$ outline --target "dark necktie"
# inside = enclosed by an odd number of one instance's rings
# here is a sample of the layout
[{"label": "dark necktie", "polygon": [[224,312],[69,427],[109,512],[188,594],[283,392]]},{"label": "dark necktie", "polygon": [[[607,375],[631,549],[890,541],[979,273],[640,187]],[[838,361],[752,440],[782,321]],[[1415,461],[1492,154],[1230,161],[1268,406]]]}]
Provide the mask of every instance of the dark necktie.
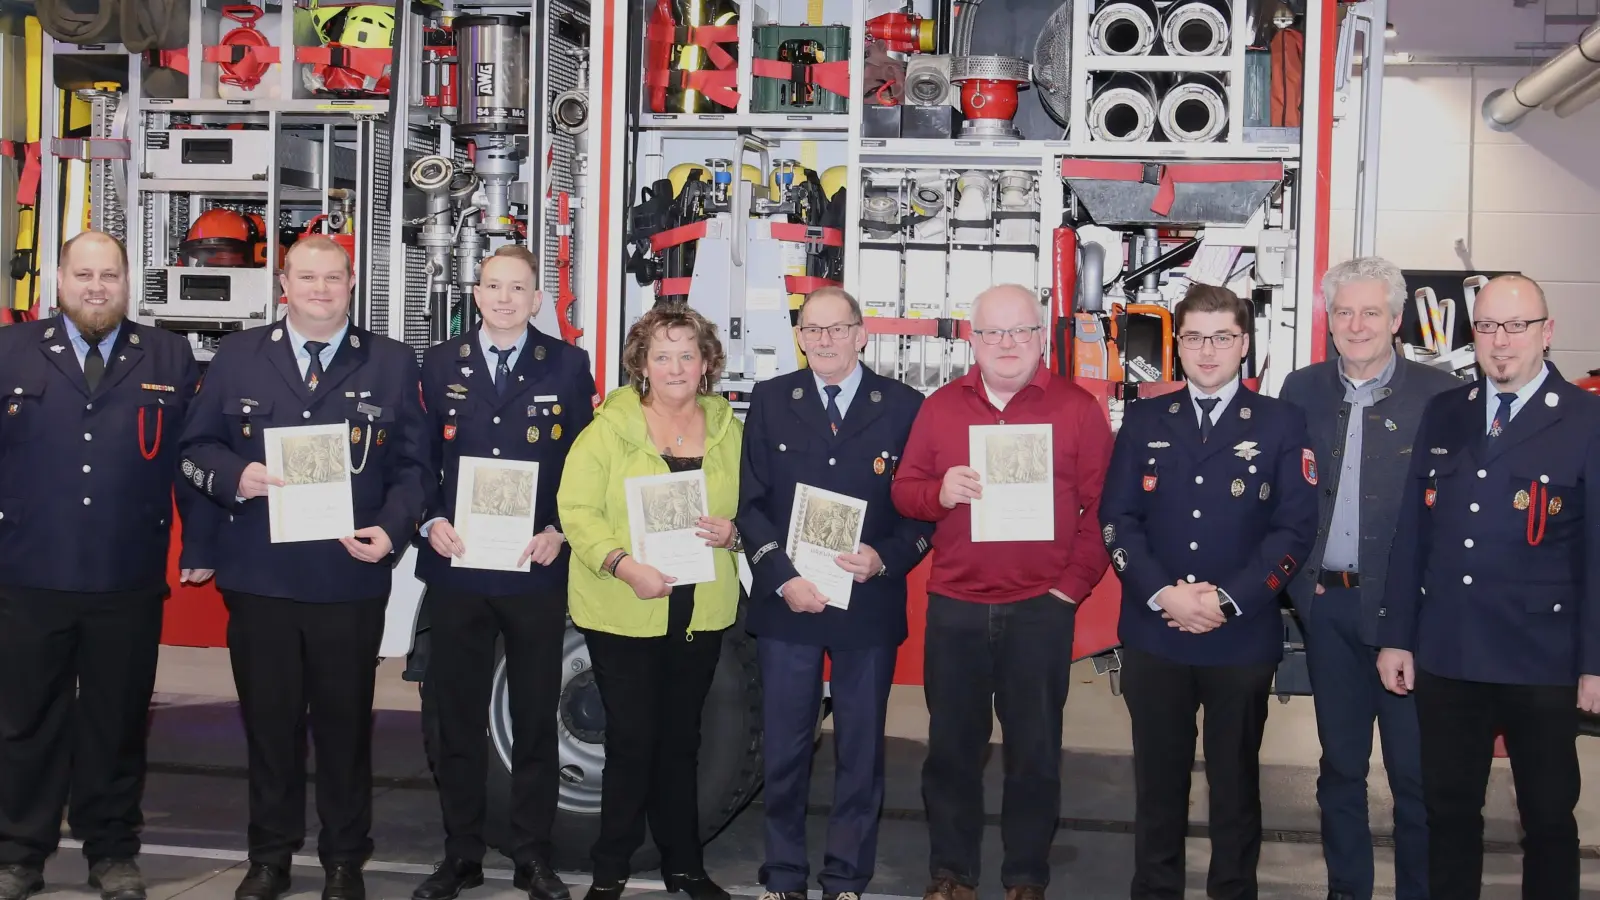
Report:
[{"label": "dark necktie", "polygon": [[1500,436],[1511,420],[1512,416],[1512,405],[1518,395],[1513,392],[1497,393],[1496,397],[1499,402],[1495,415],[1490,427],[1489,434],[1490,441]]},{"label": "dark necktie", "polygon": [[89,345],[84,364],[84,374],[87,385],[91,393],[95,390],[100,382],[106,367],[105,360],[100,351],[99,346],[101,338],[90,339],[85,335],[84,340]]},{"label": "dark necktie", "polygon": [[837,404],[837,398],[843,388],[838,385],[827,385],[823,388],[827,394],[827,412],[833,433],[836,435],[842,424],[842,414]]},{"label": "dark necktie", "polygon": [[1207,440],[1213,426],[1211,414],[1221,398],[1213,397],[1204,399],[1197,398],[1195,402],[1201,410],[1200,420],[1200,429],[1203,443]]},{"label": "dark necktie", "polygon": [[497,394],[504,396],[510,373],[509,359],[515,348],[508,348],[490,347],[497,357],[497,364],[494,377],[494,384]]},{"label": "dark necktie", "polygon": [[311,341],[307,340],[303,345],[310,356],[310,359],[306,374],[306,386],[314,393],[324,372],[320,354],[328,346],[326,342]]}]

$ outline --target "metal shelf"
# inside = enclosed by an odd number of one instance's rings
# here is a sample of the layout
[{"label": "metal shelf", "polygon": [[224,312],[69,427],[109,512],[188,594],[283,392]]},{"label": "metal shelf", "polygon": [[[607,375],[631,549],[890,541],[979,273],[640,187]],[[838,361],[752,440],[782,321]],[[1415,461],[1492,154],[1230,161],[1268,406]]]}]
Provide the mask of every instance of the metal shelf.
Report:
[{"label": "metal shelf", "polygon": [[1009,159],[1029,159],[1051,156],[1162,157],[1190,159],[1261,158],[1296,159],[1301,151],[1298,143],[1239,144],[1223,142],[1191,143],[1156,142],[1107,143],[1097,142],[957,139],[949,140],[914,139],[876,139],[864,138],[859,141],[859,152],[863,158],[875,161],[884,160],[910,164],[925,160],[934,165],[944,160],[976,161],[986,158]]},{"label": "metal shelf", "polygon": [[755,114],[660,114],[648,113],[640,116],[640,126],[647,129],[724,131],[742,129],[757,129],[768,131],[847,132],[850,124],[848,114],[806,114],[784,113]]},{"label": "metal shelf", "polygon": [[[179,179],[142,179],[137,182],[138,190],[147,192],[183,193],[205,195],[240,195],[263,196],[269,193],[270,188],[267,181],[246,181]],[[308,188],[281,186],[276,190],[280,202],[296,204],[318,204],[323,201],[326,191]]]},{"label": "metal shelf", "polygon": [[1186,73],[1196,72],[1227,73],[1234,71],[1236,63],[1233,57],[1228,55],[1199,57],[1173,56],[1106,56],[1086,55],[1082,66],[1087,72],[1102,71],[1110,72],[1121,71]]},{"label": "metal shelf", "polygon": [[274,99],[270,98],[246,99],[187,99],[143,98],[140,103],[140,111],[178,113],[230,113],[234,114],[278,112],[282,113],[336,115],[346,114],[379,115],[387,114],[390,102],[384,98],[350,99],[328,97],[324,98]]}]

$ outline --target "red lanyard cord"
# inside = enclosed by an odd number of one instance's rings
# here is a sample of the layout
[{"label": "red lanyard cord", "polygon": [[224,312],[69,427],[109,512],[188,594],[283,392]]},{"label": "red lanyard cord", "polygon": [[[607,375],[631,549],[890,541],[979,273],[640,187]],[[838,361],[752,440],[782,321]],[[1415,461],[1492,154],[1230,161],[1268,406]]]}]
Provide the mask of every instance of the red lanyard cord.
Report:
[{"label": "red lanyard cord", "polygon": [[164,409],[158,409],[158,414],[154,445],[146,451],[145,444],[145,418],[146,408],[141,407],[138,414],[139,446],[142,457],[146,460],[153,460],[159,452],[162,434],[162,430]]}]

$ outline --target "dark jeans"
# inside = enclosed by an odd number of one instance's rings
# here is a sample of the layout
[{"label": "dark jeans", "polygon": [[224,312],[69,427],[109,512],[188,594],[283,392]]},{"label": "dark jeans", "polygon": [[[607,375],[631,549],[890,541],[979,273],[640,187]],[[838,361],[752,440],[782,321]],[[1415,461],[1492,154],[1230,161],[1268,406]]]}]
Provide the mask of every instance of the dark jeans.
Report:
[{"label": "dark jeans", "polygon": [[1368,802],[1368,775],[1374,719],[1379,727],[1384,764],[1394,801],[1396,900],[1429,900],[1427,819],[1423,800],[1419,729],[1415,698],[1385,691],[1376,668],[1377,650],[1361,641],[1361,589],[1335,586],[1316,596],[1303,620],[1319,741],[1322,751],[1317,791],[1329,888],[1349,894],[1356,900],[1372,900],[1375,874]]},{"label": "dark jeans", "polygon": [[535,860],[550,863],[551,835],[558,793],[557,705],[560,697],[566,607],[564,594],[493,597],[429,590],[428,600],[431,642],[426,685],[438,712],[440,749],[437,776],[448,856],[481,862],[486,850],[483,834],[486,805],[485,767],[490,752],[488,734],[496,637],[503,635],[512,731],[511,858],[519,866]]},{"label": "dark jeans", "polygon": [[884,727],[897,650],[892,646],[827,651],[821,646],[758,638],[757,648],[763,686],[764,801],[766,858],[760,874],[767,890],[777,893],[806,891],[809,872],[806,831],[815,732],[823,684],[824,653],[832,662],[829,685],[833,708],[835,768],[834,791],[819,882],[824,893],[864,892],[874,872],[880,816],[884,792]]},{"label": "dark jeans", "polygon": [[1204,709],[1205,772],[1209,790],[1211,858],[1207,880],[1207,896],[1216,900],[1255,900],[1258,891],[1257,870],[1262,835],[1259,778],[1259,755],[1275,664],[1196,667],[1124,647],[1122,677],[1123,694],[1131,717],[1136,799],[1135,872],[1130,891],[1131,900],[1182,900],[1185,888],[1185,855],[1191,781],[1197,736],[1196,715]]},{"label": "dark jeans", "polygon": [[0,589],[0,865],[17,864],[38,867],[59,847],[62,808],[68,805],[68,822],[89,861],[134,857],[140,850],[141,802],[146,772],[146,728],[157,663],[165,590],[92,594]]},{"label": "dark jeans", "polygon": [[1003,886],[1047,886],[1050,880],[1049,851],[1059,819],[1062,719],[1069,686],[1076,607],[1049,594],[1012,603],[988,604],[961,601],[935,594],[929,597],[924,655],[926,704],[930,715],[928,754],[921,777],[931,843],[930,872],[973,887],[979,883],[981,838],[985,820],[983,780],[984,754],[991,737],[993,717],[998,716],[1004,735],[1002,750],[1004,769],[1001,830],[1004,851],[1001,876]]},{"label": "dark jeans", "polygon": [[589,630],[583,630],[606,717],[605,762],[602,787],[600,833],[592,849],[594,884],[624,882],[630,874],[631,857],[644,841],[646,823],[662,855],[662,873],[698,875],[704,872],[698,815],[698,756],[703,708],[717,668],[723,635],[722,631],[685,634],[692,609],[693,586],[673,588],[667,635],[658,638],[636,638]]},{"label": "dark jeans", "polygon": [[1528,900],[1577,900],[1579,893],[1579,842],[1574,810],[1581,791],[1576,745],[1578,719],[1576,686],[1530,686],[1461,681],[1417,670],[1416,682],[1424,792],[1429,824],[1429,862],[1432,896],[1441,900],[1478,900],[1482,878],[1483,848],[1483,810],[1496,730],[1503,732],[1512,770],[1523,834],[1523,899]]}]

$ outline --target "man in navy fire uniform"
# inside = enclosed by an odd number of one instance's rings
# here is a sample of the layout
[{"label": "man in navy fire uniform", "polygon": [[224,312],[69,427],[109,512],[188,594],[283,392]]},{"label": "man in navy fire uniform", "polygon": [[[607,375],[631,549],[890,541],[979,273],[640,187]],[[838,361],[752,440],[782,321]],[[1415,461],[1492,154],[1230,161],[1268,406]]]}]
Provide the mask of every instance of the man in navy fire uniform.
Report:
[{"label": "man in navy fire uniform", "polygon": [[[867,340],[860,306],[853,296],[835,287],[811,292],[801,309],[798,331],[810,367],[757,385],[746,421],[737,526],[745,541],[754,578],[747,627],[755,635],[764,688],[765,819],[766,851],[760,877],[768,892],[789,900],[804,900],[809,875],[806,824],[814,730],[821,698],[824,654],[831,660],[830,688],[837,749],[837,773],[820,883],[825,900],[857,900],[873,875],[884,782],[884,727],[898,646],[907,637],[906,577],[928,551],[933,527],[898,514],[889,494],[893,475],[923,397],[910,386],[866,370],[858,357]],[[839,541],[829,562],[851,581],[846,605],[830,601],[817,582],[802,575],[789,554],[791,516],[798,484],[866,501],[858,546],[834,521],[831,535],[812,530],[813,539]]]},{"label": "man in navy fire uniform", "polygon": [[1254,900],[1261,839],[1259,756],[1273,674],[1282,656],[1283,628],[1278,595],[1303,564],[1316,536],[1318,470],[1302,411],[1284,401],[1259,395],[1242,385],[1239,372],[1249,346],[1250,311],[1243,301],[1224,288],[1196,284],[1174,310],[1186,388],[1182,393],[1132,404],[1117,437],[1101,509],[1104,537],[1124,591],[1119,633],[1123,646],[1122,688],[1132,721],[1136,800],[1134,900],[1180,900],[1185,890],[1185,843],[1198,710],[1204,708],[1204,748],[1210,796],[1211,857],[1206,894],[1219,900]]},{"label": "man in navy fire uniform", "polygon": [[[422,382],[432,469],[443,477],[421,531],[429,546],[420,551],[416,573],[429,586],[426,602],[430,642],[425,687],[439,720],[437,778],[446,836],[445,858],[413,894],[414,900],[448,900],[483,882],[484,823],[487,798],[484,773],[496,638],[504,637],[513,737],[512,788],[509,800],[514,884],[535,900],[566,900],[571,894],[551,867],[551,836],[558,795],[557,705],[561,691],[568,552],[557,521],[556,496],[568,448],[592,418],[594,385],[587,352],[535,330],[529,323],[541,304],[535,255],[520,245],[506,245],[485,261],[473,296],[482,317],[482,326],[425,352]],[[491,571],[469,557],[475,539],[456,505],[463,459],[537,462],[533,512],[535,529],[516,563],[529,571]]]},{"label": "man in navy fire uniform", "polygon": [[[139,852],[147,713],[155,678],[167,576],[179,435],[194,398],[199,369],[186,342],[174,334],[126,320],[129,296],[126,251],[113,237],[87,231],[63,244],[57,278],[60,316],[0,330],[0,569],[0,801],[0,900],[21,900],[43,888],[43,862],[58,849],[63,807],[89,864],[89,882],[108,900],[143,900],[146,888],[135,859]],[[183,522],[182,581],[198,583],[211,577],[211,537],[219,516],[194,488],[179,484],[176,497]]]},{"label": "man in navy fire uniform", "polygon": [[1579,710],[1600,713],[1600,580],[1590,563],[1600,558],[1600,530],[1587,514],[1600,503],[1600,399],[1570,384],[1544,358],[1555,330],[1543,292],[1534,281],[1517,275],[1493,278],[1479,293],[1474,311],[1475,354],[1484,379],[1441,394],[1429,403],[1417,437],[1387,583],[1377,666],[1386,687],[1397,694],[1415,693],[1420,728],[1423,794],[1428,819],[1430,896],[1452,900],[1476,900],[1482,880],[1483,806],[1496,733],[1503,734],[1513,773],[1523,836],[1523,897],[1529,900],[1575,900],[1579,895],[1579,836],[1573,812],[1581,791],[1576,742]]},{"label": "man in navy fire uniform", "polygon": [[[211,363],[181,444],[184,474],[230,514],[217,535],[217,582],[229,613],[227,640],[249,748],[249,867],[235,900],[275,900],[288,889],[291,857],[304,844],[306,777],[302,746],[309,722],[316,754],[319,856],[326,870],[323,900],[363,900],[362,866],[371,853],[372,786],[371,745],[374,680],[395,555],[415,533],[438,478],[429,473],[415,353],[407,346],[355,326],[348,320],[352,283],[350,258],[333,240],[316,235],[296,242],[286,256],[281,281],[288,309],[285,320],[225,337]],[[264,465],[269,429],[338,424],[341,446],[283,441],[284,454],[316,481],[343,482],[350,490],[355,529],[335,540],[296,540],[293,522],[279,535],[269,516],[269,487],[286,485]]]}]

